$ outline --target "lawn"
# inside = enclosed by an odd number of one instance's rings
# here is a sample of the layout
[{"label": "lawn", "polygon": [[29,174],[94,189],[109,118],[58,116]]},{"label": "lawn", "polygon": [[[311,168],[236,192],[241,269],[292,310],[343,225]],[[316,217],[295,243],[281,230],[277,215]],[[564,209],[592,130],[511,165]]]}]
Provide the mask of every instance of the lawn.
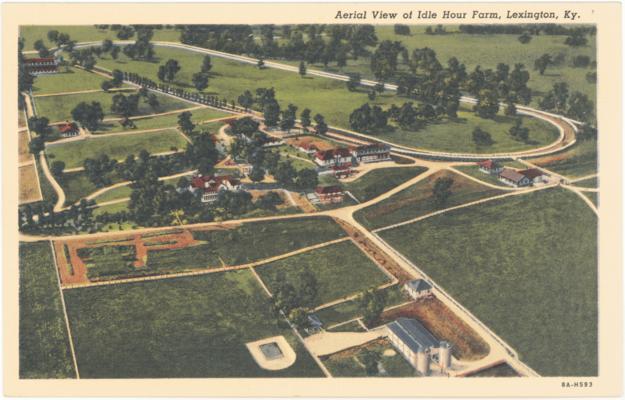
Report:
[{"label": "lawn", "polygon": [[55,268],[51,246],[48,241],[31,243],[20,243],[19,250],[19,268],[20,272],[19,287],[19,378],[24,379],[52,379],[71,378],[75,377],[68,336],[63,313],[63,308]]},{"label": "lawn", "polygon": [[598,372],[597,355],[597,220],[595,215],[579,197],[565,189],[548,189],[453,211],[381,233],[384,239],[422,269],[451,295],[506,341],[519,353],[521,359],[543,376],[596,376]]},{"label": "lawn", "polygon": [[562,153],[537,159],[531,161],[537,165],[544,167],[557,173],[572,178],[585,176],[598,173],[598,161],[597,146],[598,144],[596,140],[586,140],[584,141],[579,141],[571,148]]},{"label": "lawn", "polygon": [[284,274],[286,281],[297,287],[299,277],[305,271],[310,271],[315,277],[318,284],[318,292],[315,301],[316,306],[361,292],[372,287],[376,287],[388,282],[389,280],[385,273],[354,244],[350,240],[310,251],[257,267],[256,271],[272,293],[276,287],[276,279],[279,274]]},{"label": "lawn", "polygon": [[410,179],[419,175],[427,170],[427,168],[421,167],[408,167],[406,168],[388,168],[376,169],[369,172],[355,181],[345,184],[345,188],[361,202],[370,200],[386,192]]},{"label": "lawn", "polygon": [[36,77],[34,81],[32,91],[35,96],[45,94],[69,92],[88,90],[101,89],[101,83],[108,79],[100,75],[75,68],[68,67],[66,72],[61,68],[60,72],[55,74],[41,75]]},{"label": "lawn", "polygon": [[375,229],[412,219],[437,210],[432,197],[432,188],[437,178],[450,177],[454,182],[451,188],[452,193],[444,207],[446,208],[477,200],[482,198],[494,196],[503,193],[503,191],[487,187],[450,171],[440,171],[380,202],[355,212],[355,218],[368,229]]},{"label": "lawn", "polygon": [[109,190],[103,193],[95,198],[96,203],[100,204],[109,201],[130,197],[131,193],[132,193],[132,189],[130,185],[126,185]]},{"label": "lawn", "polygon": [[[67,26],[32,25],[28,26],[20,26],[20,36],[25,40],[24,45],[24,51],[32,50],[34,42],[39,39],[43,40],[45,45],[50,48],[56,46],[48,40],[47,33],[51,30],[57,30],[60,32],[69,34],[71,39],[78,42],[93,41],[101,41],[105,39],[118,40],[116,36],[117,32],[109,29],[98,29],[93,25],[73,25]],[[155,29],[153,40],[179,41],[180,34],[177,30],[170,28],[164,28],[162,29]]]},{"label": "lawn", "polygon": [[[181,112],[172,114],[153,117],[146,116],[148,117],[132,119],[136,126],[135,130],[153,129],[160,128],[174,128],[178,126],[178,117]],[[198,124],[205,121],[228,116],[229,114],[210,108],[203,108],[190,111],[192,114],[192,121],[196,124]],[[96,134],[109,133],[125,131],[131,130],[127,127],[123,127],[118,121],[112,122],[101,123],[98,130],[94,132]],[[189,107],[194,106],[190,104]]]},{"label": "lawn", "polygon": [[[447,118],[437,122],[428,124],[423,128],[417,131],[408,131],[397,128],[393,128],[376,132],[375,137],[397,144],[431,150],[466,153],[488,153],[521,151],[544,146],[556,141],[559,135],[558,128],[544,121],[529,117],[521,117],[524,127],[529,128],[529,140],[525,142],[516,140],[509,134],[509,130],[514,124],[516,117],[505,116],[500,113],[493,119],[485,119],[476,115],[469,106],[462,105],[457,118],[451,119]],[[472,139],[472,132],[477,126],[490,134],[493,140],[493,144],[488,146],[477,146]]]},{"label": "lawn", "polygon": [[[74,172],[65,172],[57,181],[61,186],[66,196],[66,205],[70,205],[76,202],[99,189],[89,180],[87,174],[83,171],[78,171]],[[111,174],[111,178],[114,183],[121,181],[115,173]]]},{"label": "lawn", "polygon": [[46,153],[50,161],[59,160],[65,162],[65,169],[82,167],[85,159],[89,158],[93,159],[105,154],[111,159],[122,161],[130,154],[136,155],[144,149],[153,154],[170,151],[174,148],[179,149],[185,149],[187,142],[175,128],[161,131],[107,137],[103,136],[93,136],[88,139],[47,146]]},{"label": "lawn", "polygon": [[[106,212],[110,214],[128,210],[128,203],[127,201],[125,202],[121,202],[104,206],[101,206],[94,209],[93,215],[95,216],[103,214]],[[108,231],[104,229],[103,229],[103,231]],[[117,226],[117,224],[114,225]]]},{"label": "lawn", "polygon": [[18,167],[18,173],[19,203],[32,202],[41,200],[41,194],[37,177],[36,165],[33,164]]},{"label": "lawn", "polygon": [[510,186],[504,183],[495,175],[490,174],[482,172],[477,165],[464,165],[460,166],[455,166],[454,168],[461,172],[462,172],[479,180],[491,184],[499,186],[504,187],[510,188]]},{"label": "lawn", "polygon": [[[71,112],[80,102],[99,102],[104,113],[104,118],[121,118],[111,112],[112,99],[116,92],[100,92],[95,92],[43,97],[34,97],[35,111],[38,116],[45,116],[52,122],[58,122],[72,119]],[[176,99],[169,96],[158,95],[159,107],[152,108],[143,100],[139,102],[139,108],[136,115],[146,115],[160,113],[192,107],[192,104],[185,101]],[[135,92],[131,91],[124,91],[125,96]]]},{"label": "lawn", "polygon": [[[272,312],[270,302],[249,270],[243,270],[184,278],[170,279],[132,284],[112,285],[70,290],[66,292],[67,307],[75,339],[79,369],[83,378],[190,378],[213,377],[318,377],[323,376],[316,364],[281,318]],[[283,334],[298,355],[294,365],[284,370],[270,372],[257,366],[244,343]]]},{"label": "lawn", "polygon": [[583,194],[589,199],[590,199],[593,204],[597,207],[599,207],[599,193],[595,192],[584,192]]},{"label": "lawn", "polygon": [[597,176],[585,179],[575,182],[574,185],[577,186],[585,188],[598,188],[599,186],[599,180],[598,176]]},{"label": "lawn", "polygon": [[[334,377],[364,377],[368,376],[361,359],[364,350],[368,350],[378,354],[380,358],[380,362],[382,369],[378,370],[378,374],[370,376],[395,377],[415,377],[416,373],[413,367],[398,353],[387,339],[379,339],[358,347],[345,350],[331,355],[323,359],[324,364]],[[392,350],[392,355],[384,353]]]}]

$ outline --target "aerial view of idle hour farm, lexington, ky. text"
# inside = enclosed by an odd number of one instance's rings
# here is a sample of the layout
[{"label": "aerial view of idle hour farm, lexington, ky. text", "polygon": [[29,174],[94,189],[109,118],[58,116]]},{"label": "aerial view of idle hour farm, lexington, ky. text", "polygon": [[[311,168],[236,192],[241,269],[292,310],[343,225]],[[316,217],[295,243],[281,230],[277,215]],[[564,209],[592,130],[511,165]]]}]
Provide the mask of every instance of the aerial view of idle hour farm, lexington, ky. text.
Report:
[{"label": "aerial view of idle hour farm, lexington, ky. text", "polygon": [[597,233],[599,205],[596,114],[596,26],[583,24],[427,25],[126,25],[20,26],[18,72],[19,199],[19,376],[23,379],[156,378],[402,377],[406,378],[551,377],[598,376],[598,341]]}]

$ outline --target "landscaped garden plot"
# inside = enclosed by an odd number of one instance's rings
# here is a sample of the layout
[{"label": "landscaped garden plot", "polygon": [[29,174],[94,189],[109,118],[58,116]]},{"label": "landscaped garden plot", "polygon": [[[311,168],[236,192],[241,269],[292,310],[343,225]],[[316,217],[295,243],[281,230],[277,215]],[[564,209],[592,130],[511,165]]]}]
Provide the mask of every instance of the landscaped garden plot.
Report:
[{"label": "landscaped garden plot", "polygon": [[[169,279],[132,284],[110,285],[65,291],[67,307],[75,343],[79,369],[83,378],[165,378],[236,377],[319,377],[323,375],[311,357],[282,319],[272,312],[269,300],[250,271],[244,270],[183,278]],[[244,343],[283,334],[297,355],[295,364],[285,370],[271,371],[261,369],[256,363]]]},{"label": "landscaped garden plot", "polygon": [[370,200],[386,192],[412,178],[426,171],[426,167],[407,167],[405,168],[385,168],[373,170],[356,180],[352,182],[345,184],[346,189],[361,202]]},{"label": "landscaped garden plot", "polygon": [[126,275],[131,275],[136,269],[134,264],[137,258],[135,246],[129,245],[122,245],[120,246],[109,246],[86,248],[82,248],[78,249],[78,255],[84,262],[87,268],[87,275],[90,280],[96,280],[101,278],[105,278],[113,276]]},{"label": "landscaped garden plot", "polygon": [[144,149],[153,154],[172,151],[172,147],[181,151],[186,147],[187,141],[175,128],[161,131],[113,136],[109,137],[103,136],[93,136],[87,139],[47,146],[46,151],[49,161],[59,160],[65,162],[66,169],[82,167],[85,159],[89,158],[93,159],[105,154],[111,159],[122,161],[130,154],[136,155]]},{"label": "landscaped garden plot", "polygon": [[[504,116],[502,112],[493,119],[481,118],[474,113],[469,106],[461,105],[457,118],[448,118],[428,124],[424,127],[416,131],[409,131],[398,128],[387,129],[375,133],[375,137],[390,142],[429,150],[466,153],[487,153],[520,151],[545,146],[558,140],[559,132],[556,127],[544,121],[535,118],[519,116],[515,117]],[[509,133],[509,129],[514,125],[516,118],[521,118],[524,127],[529,128],[529,140],[525,142],[514,139]],[[476,126],[487,132],[492,136],[493,144],[488,146],[477,146],[473,140],[472,133]]]},{"label": "landscaped garden plot", "polygon": [[21,379],[43,379],[74,378],[75,376],[67,331],[62,308],[61,295],[59,290],[51,246],[48,241],[31,243],[20,243],[19,250],[19,268],[20,272],[19,287],[19,375]]},{"label": "landscaped garden plot", "polygon": [[89,90],[101,90],[101,83],[108,80],[101,75],[86,71],[81,69],[68,67],[66,71],[62,66],[57,74],[41,75],[37,76],[34,81],[32,90],[34,95],[51,94]]},{"label": "landscaped garden plot", "polygon": [[[138,130],[164,128],[173,128],[178,126],[178,116],[184,111],[180,109],[180,113],[175,113],[153,117],[148,116],[140,118],[132,119],[136,127],[132,130]],[[199,108],[188,111],[192,113],[192,121],[196,124],[209,120],[226,117],[232,114],[228,114],[211,108]],[[113,122],[105,122],[101,124],[99,129],[94,134],[128,131],[131,130],[127,127],[123,127],[119,122],[115,121]],[[193,105],[189,103],[189,107],[193,107]]]},{"label": "landscaped garden plot", "polygon": [[314,275],[318,283],[318,291],[315,304],[316,306],[358,293],[369,288],[376,287],[389,282],[388,276],[354,244],[350,240],[310,251],[257,267],[256,271],[272,293],[276,286],[276,280],[279,275],[284,274],[286,281],[296,286],[301,273],[308,271]]},{"label": "landscaped garden plot", "polygon": [[367,228],[374,229],[405,221],[437,210],[433,200],[432,189],[436,178],[449,177],[454,180],[451,190],[452,194],[443,208],[450,207],[503,193],[503,191],[485,186],[449,171],[440,171],[430,176],[410,187],[372,206],[360,210],[355,213],[356,219]]},{"label": "landscaped garden plot", "polygon": [[570,178],[581,177],[597,173],[598,169],[598,159],[597,150],[598,142],[595,140],[586,140],[584,141],[578,141],[573,147],[566,151],[553,155],[531,160],[535,164]]},{"label": "landscaped garden plot", "polygon": [[[342,351],[323,358],[323,363],[334,377],[357,377],[374,376],[397,377],[409,377],[416,376],[416,372],[412,366],[398,353],[387,339],[379,339],[364,345]],[[378,369],[377,373],[368,374],[361,359],[365,351],[369,350],[379,356],[381,369]]]},{"label": "landscaped garden plot", "polygon": [[18,168],[19,203],[28,203],[41,200],[42,197],[36,170],[36,166],[35,163],[23,166]]},{"label": "landscaped garden plot", "polygon": [[548,189],[452,211],[381,233],[382,238],[416,264],[446,291],[520,353],[520,359],[543,376],[595,376],[598,370],[597,359],[597,217],[587,204],[575,194],[563,189]]},{"label": "landscaped garden plot", "polygon": [[[35,111],[38,116],[47,117],[52,122],[56,122],[68,120],[72,119],[71,112],[80,102],[99,102],[106,118],[119,118],[119,116],[111,112],[112,99],[116,92],[89,92],[91,93],[72,94],[56,96],[34,97]],[[185,101],[176,99],[169,96],[158,95],[159,106],[154,108],[150,107],[144,100],[140,101],[137,115],[146,115],[160,113],[192,107],[192,104]],[[131,90],[123,92],[126,96],[136,92]]]},{"label": "landscaped garden plot", "polygon": [[458,359],[472,361],[480,359],[488,355],[490,349],[487,343],[470,327],[439,300],[435,298],[429,298],[410,303],[400,307],[385,311],[381,318],[381,323],[389,323],[401,317],[418,319],[437,339],[447,341],[453,345],[452,350],[452,354]]}]

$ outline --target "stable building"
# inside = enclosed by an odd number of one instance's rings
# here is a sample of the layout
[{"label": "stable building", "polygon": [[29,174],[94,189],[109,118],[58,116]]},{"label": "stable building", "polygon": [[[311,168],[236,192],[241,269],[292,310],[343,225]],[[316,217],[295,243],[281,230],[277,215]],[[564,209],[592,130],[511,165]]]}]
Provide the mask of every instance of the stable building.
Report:
[{"label": "stable building", "polygon": [[372,144],[364,145],[352,149],[352,154],[358,162],[365,163],[384,161],[387,161],[391,159],[390,152],[390,146],[382,143],[376,143]]},{"label": "stable building", "polygon": [[350,151],[346,148],[337,148],[324,151],[318,151],[315,155],[314,162],[321,167],[343,166],[343,165],[352,163],[352,155]]},{"label": "stable building", "polygon": [[386,325],[388,339],[404,358],[423,376],[429,375],[431,362],[437,359],[441,368],[449,368],[451,364],[451,347],[448,343],[438,341],[418,320],[401,317],[396,320]]},{"label": "stable building", "polygon": [[219,193],[225,191],[239,191],[241,188],[239,180],[229,175],[219,176],[208,175],[208,176],[197,175],[191,179],[190,191],[195,193],[198,189],[202,191],[201,200],[204,203],[212,203],[218,200]]},{"label": "stable building", "polygon": [[508,185],[516,187],[522,187],[530,185],[531,181],[527,177],[516,170],[508,168],[504,168],[502,172],[499,175],[499,180]]},{"label": "stable building", "polygon": [[417,279],[406,282],[404,285],[404,290],[409,294],[412,299],[416,300],[422,298],[428,297],[432,295],[432,287],[429,283],[422,279]]},{"label": "stable building", "polygon": [[493,175],[497,175],[503,171],[503,167],[498,163],[496,161],[490,160],[484,160],[477,163],[478,166],[480,171],[484,173]]},{"label": "stable building", "polygon": [[43,74],[52,74],[58,72],[58,62],[55,58],[51,57],[44,58],[32,58],[23,60],[23,64],[27,72],[35,76]]},{"label": "stable building", "polygon": [[525,176],[532,184],[543,183],[546,181],[547,175],[542,171],[536,168],[532,168],[528,169],[524,169],[526,170],[519,171],[519,173]]},{"label": "stable building", "polygon": [[330,186],[319,186],[315,189],[315,193],[320,203],[325,204],[339,203],[343,202],[345,196],[345,192],[341,187],[336,185]]},{"label": "stable building", "polygon": [[78,136],[80,133],[79,129],[76,123],[67,121],[57,126],[57,128],[61,136],[65,138]]}]

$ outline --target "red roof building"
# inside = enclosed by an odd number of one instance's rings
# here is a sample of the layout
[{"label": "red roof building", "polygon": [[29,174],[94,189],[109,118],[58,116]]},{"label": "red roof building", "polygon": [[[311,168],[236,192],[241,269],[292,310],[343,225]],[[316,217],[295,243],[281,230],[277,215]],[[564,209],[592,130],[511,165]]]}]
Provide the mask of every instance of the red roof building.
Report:
[{"label": "red roof building", "polygon": [[36,75],[48,73],[56,73],[57,71],[58,63],[55,58],[50,57],[46,58],[38,58],[24,59],[23,61],[25,69],[32,75]]},{"label": "red roof building", "polygon": [[79,130],[77,124],[73,122],[66,121],[65,123],[60,124],[57,128],[62,137],[71,137],[76,136],[79,134]]},{"label": "red roof building", "polygon": [[349,149],[345,148],[337,148],[324,151],[318,151],[315,155],[315,162],[320,166],[326,167],[339,166],[352,162],[352,155]]},{"label": "red roof building", "polygon": [[480,170],[485,173],[494,174],[498,174],[504,169],[501,165],[496,162],[492,160],[484,160],[477,163],[477,164]]},{"label": "red roof building", "polygon": [[345,194],[344,190],[339,186],[334,185],[330,186],[319,186],[315,189],[315,193],[322,204],[339,203],[343,201]]},{"label": "red roof building", "polygon": [[540,170],[536,168],[529,168],[531,169],[526,169],[518,172],[523,175],[533,182],[540,182],[545,174]]},{"label": "red roof building", "polygon": [[218,176],[209,175],[205,176],[200,175],[192,177],[191,184],[192,191],[198,190],[202,190],[202,202],[207,203],[211,203],[217,200],[220,192],[225,191],[236,191],[240,190],[240,181],[230,175]]}]

